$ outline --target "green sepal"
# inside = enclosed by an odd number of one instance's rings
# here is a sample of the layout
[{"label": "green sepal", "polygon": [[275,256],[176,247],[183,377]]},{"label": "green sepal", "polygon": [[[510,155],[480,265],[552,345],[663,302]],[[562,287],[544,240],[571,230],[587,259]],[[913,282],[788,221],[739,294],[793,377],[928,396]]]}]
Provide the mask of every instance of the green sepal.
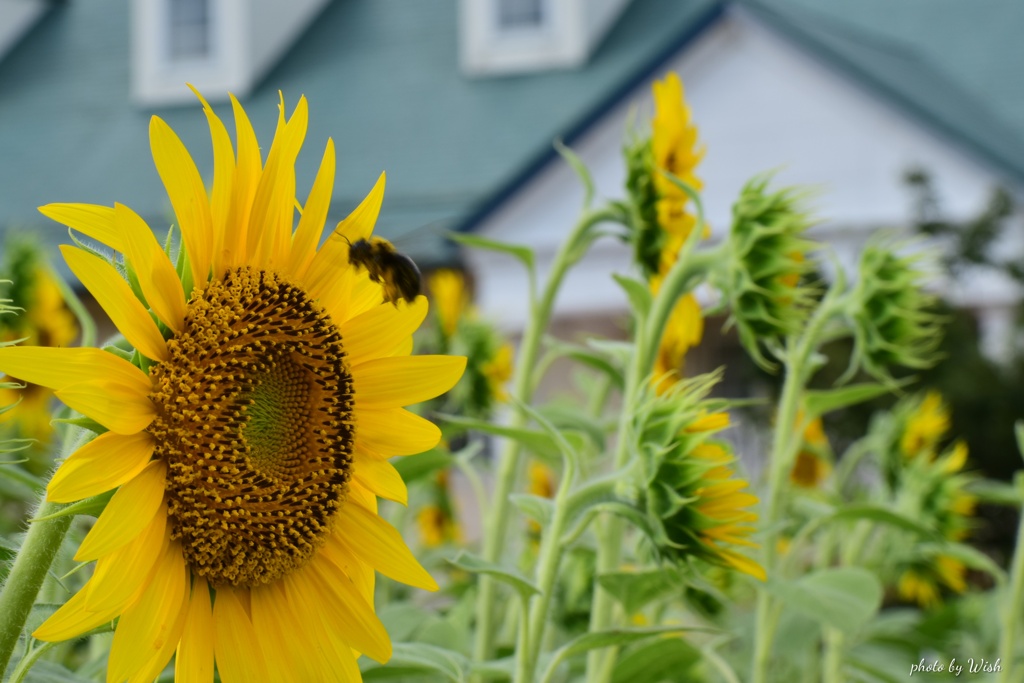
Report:
[{"label": "green sepal", "polygon": [[28,521],[32,522],[38,522],[71,515],[84,515],[98,517],[104,510],[116,491],[112,490],[68,505],[60,510],[51,514],[33,518]]}]

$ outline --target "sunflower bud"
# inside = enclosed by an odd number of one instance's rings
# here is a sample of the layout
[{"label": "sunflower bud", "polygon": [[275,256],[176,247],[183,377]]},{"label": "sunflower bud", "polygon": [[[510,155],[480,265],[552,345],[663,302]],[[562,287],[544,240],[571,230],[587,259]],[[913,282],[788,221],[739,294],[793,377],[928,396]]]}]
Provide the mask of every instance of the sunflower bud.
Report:
[{"label": "sunflower bud", "polygon": [[866,371],[878,379],[891,379],[891,368],[899,366],[920,370],[930,367],[939,359],[937,349],[941,341],[942,316],[933,311],[937,298],[923,291],[922,283],[927,273],[920,267],[921,255],[898,256],[891,245],[876,241],[863,250],[859,268],[860,280],[854,291],[852,314],[856,344],[855,357]]},{"label": "sunflower bud", "polygon": [[791,187],[771,194],[767,192],[768,177],[757,177],[746,184],[733,208],[733,223],[729,239],[731,258],[728,274],[722,288],[729,299],[731,307],[731,321],[737,325],[741,342],[757,363],[769,370],[772,366],[762,352],[762,345],[780,346],[783,339],[799,330],[815,301],[814,290],[804,282],[811,268],[806,255],[816,245],[802,236],[812,222],[798,205],[801,196]]},{"label": "sunflower bud", "polygon": [[702,400],[713,381],[706,376],[676,384],[667,394],[652,397],[641,423],[641,450],[643,454],[644,470],[640,498],[653,533],[652,541],[659,556],[666,561],[681,563],[694,559],[733,568],[763,580],[766,573],[758,563],[735,550],[735,546],[757,547],[748,537],[756,530],[751,524],[758,518],[749,508],[758,502],[757,497],[746,492],[747,482],[737,476],[732,464],[735,459],[727,442],[713,438],[714,434],[729,425],[728,414],[717,410],[720,404]]}]

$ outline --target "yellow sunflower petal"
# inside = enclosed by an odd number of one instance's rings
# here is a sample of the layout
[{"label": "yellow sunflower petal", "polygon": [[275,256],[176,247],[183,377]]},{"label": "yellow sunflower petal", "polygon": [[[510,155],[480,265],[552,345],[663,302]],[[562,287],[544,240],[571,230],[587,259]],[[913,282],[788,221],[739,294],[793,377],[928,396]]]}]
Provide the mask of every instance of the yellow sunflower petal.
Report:
[{"label": "yellow sunflower petal", "polygon": [[143,304],[136,298],[128,284],[108,262],[83,250],[63,244],[60,248],[69,267],[108,315],[115,326],[135,348],[148,358],[159,361],[167,360],[167,349],[165,340]]},{"label": "yellow sunflower petal", "polygon": [[214,675],[214,632],[209,587],[204,577],[195,578],[175,661],[175,683],[211,683]]},{"label": "yellow sunflower petal", "polygon": [[435,447],[441,440],[441,431],[434,423],[402,408],[380,409],[363,409],[357,405],[356,412],[357,426],[355,436],[355,449],[366,449],[386,457],[420,453]]},{"label": "yellow sunflower petal", "polygon": [[195,284],[206,282],[209,273],[212,241],[212,221],[208,196],[200,174],[186,148],[171,128],[159,117],[153,116],[150,121],[150,144],[155,165],[170,199],[190,262]]},{"label": "yellow sunflower petal", "polygon": [[331,680],[331,676],[323,670],[322,659],[310,643],[312,629],[306,624],[299,621],[295,612],[295,600],[288,594],[286,581],[277,581],[251,590],[251,609],[253,626],[261,647],[267,667],[267,680],[276,681],[294,680],[299,681]]},{"label": "yellow sunflower petal", "polygon": [[133,267],[143,293],[150,307],[163,323],[176,332],[181,331],[185,313],[185,298],[180,281],[174,267],[144,220],[128,207],[115,203],[115,222],[124,240],[126,257]]},{"label": "yellow sunflower petal", "polygon": [[225,235],[231,207],[233,183],[235,171],[235,157],[230,137],[223,123],[203,96],[194,87],[188,85],[201,103],[209,125],[213,149],[214,167],[214,177],[213,188],[210,200],[212,225],[211,246],[211,259],[215,277],[219,277],[228,266],[228,257],[224,247]]},{"label": "yellow sunflower petal", "polygon": [[418,356],[376,359],[352,367],[356,399],[366,407],[395,407],[415,404],[435,397],[449,390],[463,374],[467,358],[458,356],[422,355]]},{"label": "yellow sunflower petal", "polygon": [[727,550],[719,549],[716,551],[723,559],[726,563],[740,571],[749,575],[762,581],[767,581],[767,576],[763,567],[753,560],[745,556]]},{"label": "yellow sunflower petal", "polygon": [[27,382],[58,390],[85,382],[109,380],[113,384],[130,387],[144,396],[152,390],[151,381],[147,375],[129,362],[110,353],[96,348],[62,348],[11,346],[0,348],[0,371]]},{"label": "yellow sunflower petal", "polygon": [[369,602],[362,596],[353,581],[340,572],[335,565],[323,557],[322,550],[306,566],[300,574],[296,574],[292,585],[299,591],[300,599],[309,604],[322,604],[322,614],[329,629],[333,630],[353,648],[381,663],[386,663],[391,656],[391,643],[387,633]]},{"label": "yellow sunflower petal", "polygon": [[93,577],[89,584],[87,608],[98,610],[108,605],[120,605],[122,609],[133,603],[149,583],[156,563],[162,556],[169,540],[166,505],[162,504],[159,510],[147,527],[133,540],[97,561]]},{"label": "yellow sunflower petal", "polygon": [[322,680],[337,680],[343,683],[361,683],[362,679],[356,659],[347,641],[331,627],[329,622],[323,618],[322,604],[318,602],[310,604],[306,602],[310,592],[298,590],[295,586],[296,574],[285,577],[288,594],[294,601],[292,608],[298,611],[297,617],[300,623],[305,624],[305,632],[311,639],[311,645],[322,660],[322,665],[331,676],[324,675]]},{"label": "yellow sunflower petal", "polygon": [[332,535],[321,551],[330,557],[331,548],[343,547],[384,575],[406,584],[432,591],[438,589],[436,582],[416,560],[396,529],[385,520],[357,505],[342,505],[338,513],[338,531]]},{"label": "yellow sunflower petal", "polygon": [[258,645],[257,635],[237,593],[247,589],[217,588],[213,612],[214,648],[217,669],[223,683],[250,683],[267,680],[265,663],[262,651]]},{"label": "yellow sunflower petal", "polygon": [[114,223],[114,209],[110,207],[88,204],[64,203],[54,203],[40,207],[39,211],[44,215],[81,233],[117,251],[124,252],[123,243],[120,234],[116,229]]},{"label": "yellow sunflower petal", "polygon": [[124,484],[140,473],[147,465],[154,449],[153,437],[144,431],[127,436],[108,431],[79,448],[62,464],[48,484],[47,491],[48,499],[55,502],[72,502],[105,492]]},{"label": "yellow sunflower petal", "polygon": [[272,266],[282,261],[287,262],[294,216],[295,186],[294,164],[304,139],[308,125],[308,107],[306,99],[302,97],[287,124],[278,133],[272,146],[254,198],[250,216],[247,244],[257,266]]},{"label": "yellow sunflower petal", "polygon": [[80,591],[73,596],[32,633],[33,638],[49,642],[57,642],[70,639],[114,620],[124,608],[123,604],[90,606],[86,603],[92,580],[90,580]]},{"label": "yellow sunflower petal", "polygon": [[245,260],[247,252],[247,232],[253,197],[260,180],[262,165],[258,142],[251,124],[244,110],[235,97],[230,95],[234,116],[238,152],[234,180],[231,209],[225,231],[223,244],[228,257],[228,267],[238,265]]},{"label": "yellow sunflower petal", "polygon": [[357,450],[353,453],[353,477],[364,487],[380,497],[406,505],[408,496],[407,488],[401,476],[391,463],[386,460],[369,456],[364,452]]},{"label": "yellow sunflower petal", "polygon": [[153,460],[139,474],[126,483],[115,493],[93,527],[86,536],[74,557],[79,562],[96,559],[117,549],[139,535],[153,519],[160,507],[163,500],[167,467],[161,460]]},{"label": "yellow sunflower petal", "polygon": [[293,236],[287,271],[301,280],[309,264],[313,259],[327,217],[332,195],[336,169],[334,141],[329,138],[320,167],[304,207],[297,227]]},{"label": "yellow sunflower petal", "polygon": [[[108,662],[107,683],[119,683],[143,670],[156,668],[155,675],[166,665],[180,637],[183,616],[188,603],[186,598],[187,574],[179,542],[171,542],[157,562],[151,581],[138,600],[123,613],[115,631]],[[167,657],[158,662],[162,654]]]},{"label": "yellow sunflower petal", "polygon": [[339,326],[345,348],[354,365],[367,360],[389,356],[400,344],[411,339],[412,334],[418,329],[427,315],[428,305],[426,297],[419,296],[411,305],[402,300],[397,308],[389,303],[375,306],[368,311],[350,319]]},{"label": "yellow sunflower petal", "polygon": [[371,235],[382,205],[386,176],[382,173],[374,187],[358,206],[343,220],[337,226],[315,255],[303,279],[303,283],[312,294],[322,297],[336,282],[338,277],[338,265],[348,263],[348,245]]},{"label": "yellow sunflower petal", "polygon": [[134,434],[146,428],[152,421],[156,415],[154,406],[148,397],[139,394],[134,388],[109,382],[96,381],[76,384],[56,391],[55,395],[69,407],[96,421],[111,431],[124,435]]},{"label": "yellow sunflower petal", "polygon": [[49,618],[33,633],[33,637],[50,642],[66,640],[82,634],[114,619],[148,586],[154,563],[159,556],[167,539],[166,532],[166,515],[159,525],[153,523],[140,537],[98,562],[94,575],[83,588]]}]

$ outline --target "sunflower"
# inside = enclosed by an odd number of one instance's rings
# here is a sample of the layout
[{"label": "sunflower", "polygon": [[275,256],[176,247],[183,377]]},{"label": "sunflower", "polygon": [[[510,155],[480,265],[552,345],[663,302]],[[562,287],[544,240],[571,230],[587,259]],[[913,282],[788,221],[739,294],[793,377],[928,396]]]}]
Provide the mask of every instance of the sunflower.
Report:
[{"label": "sunflower", "polygon": [[264,164],[250,120],[232,97],[238,155],[224,126],[200,95],[213,140],[214,176],[210,195],[185,146],[165,122],[153,116],[149,130],[153,157],[175,213],[184,244],[177,269],[142,218],[125,205],[50,204],[40,211],[122,255],[131,285],[109,261],[77,247],[61,247],[67,263],[135,349],[132,362],[102,349],[0,348],[0,370],[55,390],[58,398],[96,423],[100,434],[64,461],[47,488],[50,500],[67,503],[117,489],[75,555],[79,561],[97,560],[91,580],[32,634],[45,641],[67,640],[119,617],[108,662],[107,681],[152,681],[174,654],[177,681],[213,681],[215,667],[224,682],[359,680],[358,652],[382,662],[391,656],[391,642],[371,604],[375,572],[430,591],[437,585],[408,550],[397,531],[377,515],[377,497],[405,502],[405,485],[387,457],[426,451],[441,439],[437,427],[403,408],[449,390],[464,370],[464,358],[411,355],[413,333],[427,314],[424,297],[396,306],[383,303],[381,286],[348,265],[348,244],[370,236],[382,202],[384,175],[358,207],[317,247],[330,204],[335,168],[334,144],[329,140],[316,178],[293,231],[296,201],[294,164],[307,130],[308,112],[304,97],[287,121],[282,97],[276,133]]},{"label": "sunflower", "polygon": [[749,538],[756,530],[757,514],[749,509],[759,502],[756,496],[748,492],[748,482],[739,477],[733,465],[735,459],[727,442],[713,438],[714,434],[730,425],[729,413],[712,408],[721,403],[702,400],[717,379],[714,374],[679,382],[667,392],[657,391],[641,424],[641,449],[646,459],[641,490],[641,504],[646,514],[657,553],[664,559],[680,563],[694,557],[719,566],[732,568],[764,581],[767,577],[762,566],[737,549],[759,547]]},{"label": "sunflower", "polygon": [[669,73],[664,80],[655,82],[652,87],[655,111],[651,123],[651,136],[631,142],[625,153],[628,170],[626,186],[632,209],[631,240],[634,244],[636,259],[648,278],[657,274],[664,275],[675,262],[678,251],[697,224],[697,217],[689,208],[690,197],[662,172],[672,174],[698,192],[704,185],[695,171],[705,151],[697,142],[698,132],[685,99],[682,84],[677,74]]}]

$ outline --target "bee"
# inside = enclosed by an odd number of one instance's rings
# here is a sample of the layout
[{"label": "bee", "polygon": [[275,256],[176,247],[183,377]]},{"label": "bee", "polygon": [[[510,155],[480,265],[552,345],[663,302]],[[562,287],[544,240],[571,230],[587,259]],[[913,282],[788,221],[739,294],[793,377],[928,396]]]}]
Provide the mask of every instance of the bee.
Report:
[{"label": "bee", "polygon": [[383,238],[372,237],[368,239],[361,239],[349,245],[349,263],[357,268],[365,268],[371,280],[383,286],[383,301],[391,303],[397,307],[399,299],[404,299],[411,304],[421,292],[421,275],[419,269],[411,258],[396,251],[393,245]]}]

